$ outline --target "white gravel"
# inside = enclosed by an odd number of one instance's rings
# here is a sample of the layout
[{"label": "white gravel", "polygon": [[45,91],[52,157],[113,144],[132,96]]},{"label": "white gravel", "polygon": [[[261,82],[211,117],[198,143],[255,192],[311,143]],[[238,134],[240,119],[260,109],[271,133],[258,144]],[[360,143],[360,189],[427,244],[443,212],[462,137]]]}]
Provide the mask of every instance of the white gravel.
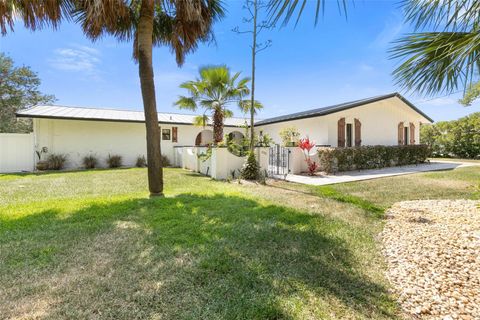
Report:
[{"label": "white gravel", "polygon": [[430,319],[480,319],[480,216],[479,201],[465,200],[421,200],[395,203],[387,213],[387,223],[381,235],[388,267],[387,276],[394,287],[404,311],[413,318]]}]

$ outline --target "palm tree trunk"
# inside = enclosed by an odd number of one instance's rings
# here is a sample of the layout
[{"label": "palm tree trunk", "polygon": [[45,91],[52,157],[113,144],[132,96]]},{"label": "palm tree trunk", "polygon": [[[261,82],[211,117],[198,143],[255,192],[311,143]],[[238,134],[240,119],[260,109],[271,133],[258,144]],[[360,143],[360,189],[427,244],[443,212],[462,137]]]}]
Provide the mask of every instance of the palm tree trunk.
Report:
[{"label": "palm tree trunk", "polygon": [[222,141],[223,139],[223,120],[224,116],[223,111],[221,108],[217,109],[217,107],[214,111],[213,118],[214,143],[215,145]]},{"label": "palm tree trunk", "polygon": [[148,180],[150,196],[163,196],[163,173],[161,159],[160,134],[156,104],[153,67],[152,62],[152,40],[153,28],[154,6],[154,0],[142,0],[137,32],[138,44],[139,78],[140,77],[142,95],[144,108],[146,127],[147,156],[148,170]]}]

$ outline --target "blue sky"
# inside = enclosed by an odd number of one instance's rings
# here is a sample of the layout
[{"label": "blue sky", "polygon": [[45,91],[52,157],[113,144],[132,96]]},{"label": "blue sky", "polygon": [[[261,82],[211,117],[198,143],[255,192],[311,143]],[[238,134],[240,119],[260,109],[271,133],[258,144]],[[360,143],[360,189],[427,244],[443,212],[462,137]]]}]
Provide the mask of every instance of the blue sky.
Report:
[{"label": "blue sky", "polygon": [[[401,90],[394,84],[391,73],[398,61],[389,61],[387,52],[391,41],[411,29],[403,23],[403,17],[397,1],[358,1],[348,12],[348,19],[339,15],[335,1],[328,1],[324,17],[315,27],[312,14],[304,15],[300,24],[295,28],[293,23],[286,27],[265,31],[261,36],[261,40],[271,39],[273,46],[257,55],[257,98],[266,106],[258,117],[264,118],[392,92]],[[0,51],[7,53],[20,65],[25,63],[38,73],[42,80],[42,91],[56,96],[60,105],[104,107],[142,110],[142,105],[137,66],[131,58],[131,43],[118,43],[113,37],[106,37],[94,43],[84,37],[78,25],[63,23],[57,32],[48,29],[34,33],[17,24],[15,32],[0,38]],[[178,95],[184,93],[178,87],[179,83],[195,78],[199,66],[211,64],[226,64],[234,71],[242,71],[244,76],[250,76],[250,39],[248,35],[239,35],[231,31],[235,26],[248,27],[242,24],[242,18],[245,14],[241,1],[226,0],[227,17],[215,26],[216,44],[201,45],[197,51],[187,57],[185,65],[181,68],[177,67],[175,60],[168,48],[155,48],[154,53],[154,64],[157,100],[157,109],[161,112],[183,112],[174,107],[173,103]],[[466,108],[457,103],[459,94],[434,98],[405,94],[408,99],[437,121],[454,119],[480,110],[480,102]],[[236,115],[240,115],[236,107],[232,106]],[[311,1],[309,8],[314,9]]]}]

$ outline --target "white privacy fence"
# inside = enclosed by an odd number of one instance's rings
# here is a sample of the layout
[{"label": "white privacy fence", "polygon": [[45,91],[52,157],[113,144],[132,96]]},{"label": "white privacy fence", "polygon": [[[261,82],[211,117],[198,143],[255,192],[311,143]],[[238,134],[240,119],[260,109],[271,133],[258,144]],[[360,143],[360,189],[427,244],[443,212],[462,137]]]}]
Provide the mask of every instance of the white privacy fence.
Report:
[{"label": "white privacy fence", "polygon": [[32,133],[28,134],[20,134],[0,133],[0,173],[5,173],[27,171],[33,171],[35,159],[34,144],[34,137]]}]

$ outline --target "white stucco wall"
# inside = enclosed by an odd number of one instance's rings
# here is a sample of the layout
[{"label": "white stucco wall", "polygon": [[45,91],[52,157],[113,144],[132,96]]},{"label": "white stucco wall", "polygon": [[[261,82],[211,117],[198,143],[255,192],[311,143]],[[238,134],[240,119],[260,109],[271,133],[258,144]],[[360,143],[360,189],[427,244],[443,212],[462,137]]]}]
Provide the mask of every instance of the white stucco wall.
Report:
[{"label": "white stucco wall", "polygon": [[[301,138],[308,136],[315,141],[317,145],[330,145],[336,148],[338,139],[337,134],[337,123],[340,118],[345,117],[347,123],[353,123],[355,117],[361,121],[362,127],[362,145],[398,145],[398,124],[403,121],[407,127],[410,122],[415,123],[415,140],[417,144],[420,143],[419,133],[420,123],[428,123],[428,120],[416,112],[397,97],[392,98],[387,99],[361,106],[323,116],[282,122],[258,126],[257,129],[269,134],[276,143],[283,143],[278,133],[285,127],[296,127],[300,133]],[[356,140],[353,133],[353,141]]]},{"label": "white stucco wall", "polygon": [[34,142],[34,137],[32,133],[27,134],[15,133],[0,133],[0,173],[31,171],[34,169],[34,162],[36,157],[33,146]]},{"label": "white stucco wall", "polygon": [[281,130],[287,127],[296,127],[300,134],[300,138],[304,138],[308,136],[309,138],[314,140],[317,145],[323,145],[328,144],[328,125],[326,121],[321,117],[317,117],[313,118],[309,118],[289,121],[259,126],[256,128],[257,132],[262,131],[267,134],[272,138],[275,143],[279,144],[283,143],[279,133]]},{"label": "white stucco wall", "polygon": [[[47,147],[50,153],[62,153],[68,156],[66,168],[77,168],[82,167],[82,157],[93,153],[100,161],[99,166],[105,166],[105,160],[109,154],[118,154],[123,156],[123,166],[134,166],[137,156],[146,155],[146,132],[144,123],[110,122],[104,121],[60,120],[56,119],[34,119],[35,149]],[[162,154],[166,155],[173,164],[174,157],[174,146],[194,146],[196,136],[204,128],[188,125],[160,124],[161,129],[170,129],[174,127],[178,127],[178,142],[174,143],[170,140],[161,140]],[[239,129],[234,127],[224,127],[224,133],[228,133]]]}]

